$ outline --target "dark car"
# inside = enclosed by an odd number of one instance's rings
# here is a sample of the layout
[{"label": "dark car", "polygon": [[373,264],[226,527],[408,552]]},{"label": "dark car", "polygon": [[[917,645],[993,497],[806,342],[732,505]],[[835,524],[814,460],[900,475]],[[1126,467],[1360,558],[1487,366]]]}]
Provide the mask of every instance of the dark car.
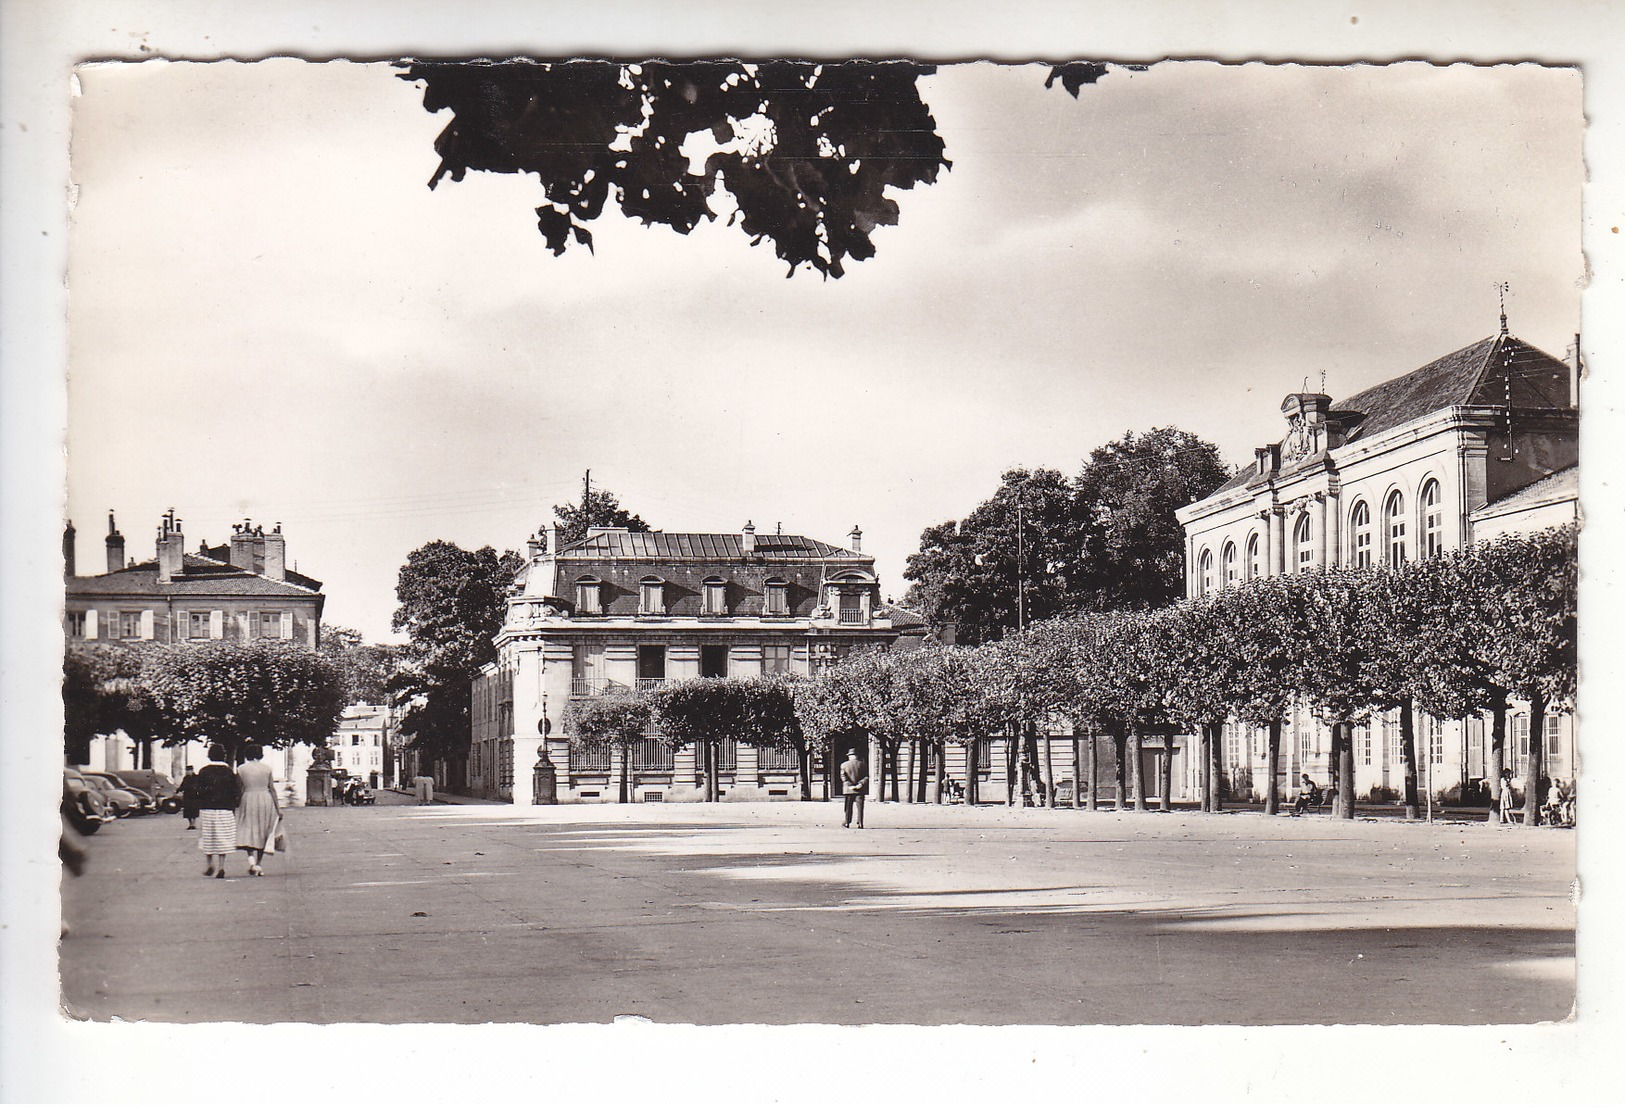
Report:
[{"label": "dark car", "polygon": [[62,806],[63,814],[81,834],[94,834],[103,823],[112,822],[116,817],[99,790],[91,786],[76,769],[65,768],[63,773],[64,787]]},{"label": "dark car", "polygon": [[180,812],[182,805],[182,799],[175,784],[163,773],[155,770],[132,770],[109,771],[109,775],[116,778],[132,791],[137,790],[152,798],[156,810],[168,813]]},{"label": "dark car", "polygon": [[120,818],[143,813],[146,809],[142,806],[144,800],[150,805],[151,799],[127,788],[116,778],[108,774],[93,771],[81,770],[80,775],[88,786],[98,791],[116,816]]}]

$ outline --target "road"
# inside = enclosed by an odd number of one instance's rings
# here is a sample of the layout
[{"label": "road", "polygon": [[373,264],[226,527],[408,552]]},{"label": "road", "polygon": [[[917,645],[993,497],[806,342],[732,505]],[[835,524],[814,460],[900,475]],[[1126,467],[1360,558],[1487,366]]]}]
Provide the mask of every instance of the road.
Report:
[{"label": "road", "polygon": [[126,820],[94,837],[89,873],[65,882],[64,909],[73,930],[61,946],[65,1001],[77,1016],[185,1022],[599,1022],[634,1014],[662,1023],[1021,1024],[1519,1023],[1567,1018],[1574,1000],[1573,832],[1329,818],[872,806],[867,830],[842,830],[832,804],[582,805],[529,810],[487,805],[402,805],[291,811],[292,853],[270,860],[268,877],[249,879],[237,858],[229,880],[204,879],[194,836],[177,816]]}]

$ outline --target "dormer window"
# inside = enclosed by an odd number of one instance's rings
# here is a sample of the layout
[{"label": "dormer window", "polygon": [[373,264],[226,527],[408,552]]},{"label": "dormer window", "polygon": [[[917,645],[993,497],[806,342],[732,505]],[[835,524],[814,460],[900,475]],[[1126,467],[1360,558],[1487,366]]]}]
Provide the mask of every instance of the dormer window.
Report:
[{"label": "dormer window", "polygon": [[722,577],[712,576],[704,580],[702,588],[702,614],[708,616],[722,616],[727,614],[726,583]]},{"label": "dormer window", "polygon": [[640,582],[640,615],[666,615],[664,590],[665,586],[664,580],[656,576],[646,576]]},{"label": "dormer window", "polygon": [[587,576],[579,579],[576,583],[576,608],[578,614],[601,614],[603,610],[602,603],[602,583],[597,577]]},{"label": "dormer window", "polygon": [[764,584],[764,614],[771,616],[789,616],[788,589],[788,583],[782,579],[770,578]]}]

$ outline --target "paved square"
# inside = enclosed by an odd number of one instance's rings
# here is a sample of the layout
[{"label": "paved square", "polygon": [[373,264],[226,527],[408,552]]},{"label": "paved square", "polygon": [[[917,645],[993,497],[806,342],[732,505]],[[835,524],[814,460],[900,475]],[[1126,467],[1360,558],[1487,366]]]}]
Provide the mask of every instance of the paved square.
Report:
[{"label": "paved square", "polygon": [[293,854],[273,859],[265,878],[206,879],[194,836],[176,816],[127,820],[93,837],[90,873],[64,882],[65,909],[73,930],[61,947],[65,1001],[81,1017],[191,1022],[600,1022],[635,1014],[663,1023],[1006,1024],[1517,1023],[1567,1018],[1574,999],[1574,833],[1546,828],[1528,833],[1481,825],[1223,815],[1087,812],[871,804],[868,829],[842,831],[834,804],[579,806],[527,810],[476,804],[291,811]]}]

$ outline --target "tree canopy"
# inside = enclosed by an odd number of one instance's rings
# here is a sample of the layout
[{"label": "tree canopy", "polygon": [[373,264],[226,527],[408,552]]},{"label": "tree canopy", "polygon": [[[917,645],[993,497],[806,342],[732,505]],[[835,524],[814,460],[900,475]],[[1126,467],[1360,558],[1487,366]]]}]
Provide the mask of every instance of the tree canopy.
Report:
[{"label": "tree canopy", "polygon": [[626,527],[631,532],[648,532],[651,526],[638,515],[622,507],[616,495],[607,489],[591,487],[580,501],[552,506],[555,516],[559,522],[559,540],[562,545],[585,538],[588,526]]},{"label": "tree canopy", "polygon": [[[803,268],[838,279],[848,262],[874,256],[873,230],[899,221],[900,209],[892,193],[932,184],[951,164],[917,82],[936,68],[908,61],[581,61],[414,62],[401,79],[422,83],[426,111],[454,113],[433,144],[441,160],[428,186],[474,172],[535,174],[545,201],[535,209],[537,228],[555,255],[573,243],[592,249],[591,225],[612,202],[625,216],[687,234],[701,222],[725,216],[755,244],[769,242],[791,275]],[[1102,62],[1071,62],[1052,68],[1045,86],[1058,82],[1074,97],[1109,71]]]},{"label": "tree canopy", "polygon": [[344,675],[346,704],[383,704],[388,698],[388,686],[401,662],[405,648],[397,644],[371,644],[364,642],[360,632],[350,628],[322,624],[320,638],[320,651],[337,665]]},{"label": "tree canopy", "polygon": [[514,552],[497,553],[490,545],[471,552],[445,540],[435,540],[412,552],[399,572],[396,592],[400,605],[393,617],[393,628],[410,636],[398,670],[388,685],[397,702],[408,705],[399,727],[415,747],[438,755],[466,749],[471,723],[470,683],[481,667],[496,659],[495,638],[505,619],[507,596],[523,560]]},{"label": "tree canopy", "polygon": [[257,640],[248,642],[218,641],[153,649],[144,656],[140,681],[174,729],[169,741],[194,738],[223,743],[234,762],[243,744],[250,740],[275,749],[302,742],[320,746],[332,734],[345,705],[345,674],[330,658],[297,645],[276,640]]},{"label": "tree canopy", "polygon": [[69,641],[65,647],[63,688],[65,753],[67,762],[80,765],[89,761],[89,742],[96,736],[123,731],[139,742],[163,737],[164,717],[140,680],[143,664],[152,647]]}]

